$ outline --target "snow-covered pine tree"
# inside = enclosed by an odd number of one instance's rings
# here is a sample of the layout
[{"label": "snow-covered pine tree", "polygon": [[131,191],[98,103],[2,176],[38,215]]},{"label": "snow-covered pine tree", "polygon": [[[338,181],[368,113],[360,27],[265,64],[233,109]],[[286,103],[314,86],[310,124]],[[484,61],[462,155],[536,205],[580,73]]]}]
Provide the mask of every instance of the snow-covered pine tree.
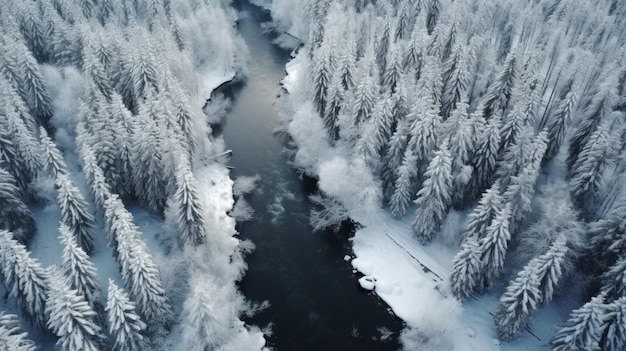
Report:
[{"label": "snow-covered pine tree", "polygon": [[567,245],[566,234],[562,234],[549,246],[548,251],[534,259],[527,265],[527,267],[535,262],[537,266],[536,269],[537,278],[539,279],[539,289],[541,293],[541,300],[543,304],[547,304],[551,301],[555,291],[555,288],[559,285],[564,273],[566,261],[566,257],[569,253],[569,248]]},{"label": "snow-covered pine tree", "polygon": [[312,65],[312,82],[314,89],[314,102],[317,110],[320,115],[323,115],[326,108],[326,98],[328,94],[328,88],[330,84],[334,70],[332,64],[332,59],[329,44],[324,44],[322,47],[314,51],[314,55]]},{"label": "snow-covered pine tree", "polygon": [[14,2],[15,10],[14,14],[16,15],[20,30],[28,47],[38,62],[45,62],[48,55],[47,49],[48,35],[50,31],[43,26],[47,23],[42,20],[42,15],[40,9],[39,4],[35,2]]},{"label": "snow-covered pine tree", "polygon": [[131,162],[134,190],[139,199],[146,203],[151,210],[161,214],[164,207],[167,196],[167,179],[164,179],[165,167],[164,156],[162,150],[161,127],[158,121],[153,120],[148,114],[146,104],[142,104],[141,112],[136,118],[132,134]]},{"label": "snow-covered pine tree", "polygon": [[394,129],[397,123],[396,116],[395,118],[393,109],[395,101],[393,97],[385,93],[376,103],[372,115],[374,123],[374,130],[376,143],[374,148],[379,156],[383,155],[385,149],[388,145]]},{"label": "snow-covered pine tree", "polygon": [[430,35],[433,31],[433,30],[438,22],[440,16],[441,10],[441,1],[439,0],[434,0],[430,1],[430,6],[428,7],[428,11],[426,19],[426,24],[428,32]]},{"label": "snow-covered pine tree", "polygon": [[472,236],[465,238],[458,253],[455,256],[453,260],[453,267],[450,278],[450,288],[455,297],[459,299],[466,299],[479,285],[478,279],[479,281],[481,267],[480,256],[480,248],[477,239]]},{"label": "snow-covered pine tree", "polygon": [[511,216],[511,205],[507,203],[502,210],[498,211],[487,229],[484,237],[479,242],[480,247],[481,267],[482,267],[480,275],[479,287],[484,288],[488,288],[492,286],[500,275],[502,271],[508,247],[508,243],[511,238],[509,227]]},{"label": "snow-covered pine tree", "polygon": [[531,128],[526,127],[521,130],[514,143],[510,144],[507,148],[502,150],[499,157],[495,174],[496,178],[500,180],[502,188],[505,189],[509,186],[512,180],[512,177],[519,175],[522,170],[529,165],[532,152],[532,148],[533,132]]},{"label": "snow-covered pine tree", "polygon": [[415,193],[415,187],[413,183],[419,172],[417,158],[411,150],[407,149],[402,160],[402,164],[399,168],[397,178],[395,184],[393,193],[390,198],[389,203],[394,217],[399,218],[405,215],[407,208],[412,200]]},{"label": "snow-covered pine tree", "polygon": [[443,135],[450,137],[450,150],[453,158],[452,163],[452,174],[453,180],[452,185],[451,196],[452,206],[459,209],[463,206],[464,195],[466,191],[465,187],[471,179],[473,168],[468,165],[471,158],[470,152],[473,150],[473,141],[471,127],[471,122],[467,114],[468,104],[462,101],[457,103],[455,108],[446,122]]},{"label": "snow-covered pine tree", "polygon": [[516,176],[511,177],[510,183],[504,192],[503,197],[510,206],[512,212],[509,226],[511,234],[515,234],[519,229],[526,214],[530,211],[533,197],[535,193],[535,186],[538,175],[537,171],[532,164],[527,166]]},{"label": "snow-covered pine tree", "polygon": [[77,243],[71,230],[65,224],[61,224],[59,229],[61,241],[64,247],[63,251],[61,268],[65,277],[67,283],[71,289],[76,290],[77,293],[84,297],[87,302],[93,307],[98,289],[97,278],[97,271],[95,266],[91,261],[85,252]]},{"label": "snow-covered pine tree", "polygon": [[541,301],[541,293],[539,289],[539,280],[537,274],[538,268],[536,264],[529,264],[521,271],[517,275],[515,279],[511,281],[506,289],[506,291],[500,299],[498,309],[494,317],[495,323],[499,338],[506,341],[513,339],[521,333],[522,328],[526,327],[530,321],[531,315]]},{"label": "snow-covered pine tree", "polygon": [[[29,124],[36,124],[31,119],[30,114],[26,111],[21,111],[19,104],[21,98],[15,95],[8,89],[1,89],[6,98],[18,102],[18,106],[8,101],[4,107],[4,115],[0,123],[0,160],[0,165],[12,174],[25,195],[29,193],[29,184],[39,173],[41,167],[42,161],[40,154],[40,145],[36,138],[35,134]],[[0,86],[3,80],[0,77]]]},{"label": "snow-covered pine tree", "polygon": [[28,334],[23,331],[17,316],[13,314],[5,314],[4,312],[0,312],[0,349],[8,351],[35,351],[37,347],[33,341],[27,339]]},{"label": "snow-covered pine tree", "polygon": [[482,134],[480,141],[476,146],[476,150],[472,157],[472,165],[474,169],[470,182],[467,188],[469,193],[469,198],[474,198],[489,186],[495,171],[498,152],[500,144],[499,123],[500,125],[499,117],[493,117],[487,124]]},{"label": "snow-covered pine tree", "polygon": [[51,177],[56,178],[61,174],[68,175],[69,173],[67,166],[60,151],[58,149],[43,127],[40,127],[40,137],[42,148],[43,165]]},{"label": "snow-covered pine tree", "polygon": [[368,120],[371,116],[375,101],[375,97],[378,90],[378,87],[374,78],[368,74],[362,74],[354,90],[354,96],[352,100],[351,113],[353,124],[357,126],[366,120]]},{"label": "snow-covered pine tree", "polygon": [[153,322],[152,326],[157,326],[169,322],[171,310],[161,282],[159,271],[146,245],[140,237],[141,233],[133,222],[133,216],[126,209],[117,195],[111,195],[105,203],[105,216],[110,245],[114,248],[117,260],[120,264],[122,277],[133,301],[137,302],[137,309],[143,320]]},{"label": "snow-covered pine tree", "polygon": [[136,305],[129,298],[122,288],[117,287],[113,281],[109,278],[109,283],[106,307],[105,309],[108,315],[109,328],[109,332],[115,340],[113,351],[140,351],[145,349],[146,343],[142,334],[146,328],[146,324],[142,321],[136,310]]},{"label": "snow-covered pine tree", "polygon": [[105,202],[111,195],[111,191],[103,172],[97,163],[95,155],[88,145],[79,146],[82,163],[83,172],[85,175],[90,186],[91,193],[95,201],[96,206],[103,211]]},{"label": "snow-covered pine tree", "polygon": [[176,176],[176,182],[177,190],[174,196],[173,202],[176,210],[177,222],[182,241],[186,244],[197,246],[207,241],[206,226],[204,215],[204,209],[198,194],[198,183],[192,173],[189,165],[179,167]]},{"label": "snow-covered pine tree", "polygon": [[448,149],[448,141],[445,141],[435,153],[424,175],[424,181],[422,187],[419,191],[415,202],[418,206],[412,224],[413,231],[418,237],[420,241],[425,242],[430,241],[439,230],[447,214],[450,203],[450,192],[452,184],[452,176],[451,169],[452,157]]},{"label": "snow-covered pine tree", "polygon": [[601,349],[607,351],[618,351],[623,350],[626,346],[626,296],[623,296],[605,306],[606,317],[604,318],[605,330],[600,343]]},{"label": "snow-covered pine tree", "polygon": [[59,172],[55,182],[57,193],[58,204],[61,211],[62,219],[62,223],[66,225],[73,234],[77,243],[86,253],[90,253],[94,247],[94,233],[95,221],[93,216],[89,211],[88,204],[79,190],[73,183],[69,176]]},{"label": "snow-covered pine tree", "polygon": [[479,201],[478,204],[468,216],[466,222],[465,229],[463,235],[464,238],[474,238],[479,241],[486,235],[487,229],[495,217],[498,212],[504,208],[504,199],[500,192],[500,184],[497,180],[491,187],[484,192]]},{"label": "snow-covered pine tree", "polygon": [[373,33],[374,37],[375,55],[378,65],[380,72],[383,72],[387,66],[387,55],[389,51],[391,44],[391,19],[388,13],[383,16],[385,17],[378,17],[378,22]]},{"label": "snow-covered pine tree", "polygon": [[100,327],[95,321],[96,313],[82,295],[68,286],[61,275],[53,273],[48,279],[49,293],[46,305],[46,313],[48,317],[47,327],[60,338],[57,342],[63,351],[73,351],[77,350],[86,351],[97,351],[102,349],[101,344],[105,338]]},{"label": "snow-covered pine tree", "polygon": [[606,308],[604,301],[605,297],[602,294],[594,297],[580,308],[572,312],[571,317],[562,328],[558,330],[556,334],[550,341],[550,346],[552,351],[568,351],[575,350],[596,351],[600,350],[600,341],[606,326],[603,320],[605,318]]},{"label": "snow-covered pine tree", "polygon": [[27,244],[35,233],[36,229],[36,224],[32,214],[28,208],[20,198],[20,191],[17,186],[15,180],[11,174],[0,167],[0,228],[12,232],[15,239],[23,244]]},{"label": "snow-covered pine tree", "polygon": [[423,37],[422,30],[419,25],[415,25],[412,31],[411,36],[406,45],[404,58],[403,59],[403,64],[404,70],[408,72],[413,71],[416,78],[419,79],[421,74],[422,58],[424,47]]},{"label": "snow-covered pine tree", "polygon": [[533,132],[524,109],[521,103],[518,103],[513,106],[504,121],[500,131],[500,135],[501,141],[500,146],[500,150],[506,150],[512,145],[517,144],[521,135],[525,130],[528,134]]},{"label": "snow-covered pine tree", "polygon": [[150,326],[158,326],[169,323],[171,318],[171,309],[161,282],[160,274],[157,266],[154,262],[151,254],[143,241],[137,236],[130,235],[118,243],[117,249],[121,268],[121,275],[125,282],[125,286],[133,300],[137,303],[138,311],[144,320],[151,322]]},{"label": "snow-covered pine tree", "polygon": [[383,74],[382,85],[384,90],[391,93],[395,93],[398,82],[404,74],[403,70],[402,61],[402,48],[400,44],[392,44],[387,55],[387,65]]},{"label": "snow-covered pine tree", "polygon": [[415,104],[414,107],[407,117],[407,120],[411,121],[409,134],[410,138],[407,147],[417,158],[417,166],[419,176],[424,172],[428,162],[434,152],[440,138],[442,119],[440,115],[438,106],[430,96],[426,96],[421,98],[419,103]]},{"label": "snow-covered pine tree", "polygon": [[587,142],[571,167],[570,176],[570,192],[575,203],[589,211],[592,211],[595,203],[604,171],[615,151],[613,139],[605,126],[600,126],[589,138]]},{"label": "snow-covered pine tree", "polygon": [[334,74],[327,88],[327,95],[325,99],[325,108],[322,114],[324,123],[327,129],[330,140],[335,142],[339,137],[339,124],[338,117],[343,105],[344,97],[344,90],[341,84],[341,78],[338,74]]},{"label": "snow-covered pine tree", "polygon": [[399,176],[399,170],[403,163],[407,145],[408,143],[408,124],[404,121],[399,121],[397,126],[390,139],[382,161],[383,168],[381,176],[383,184],[384,197],[389,202],[395,191],[395,185]]},{"label": "snow-covered pine tree", "polygon": [[480,104],[479,109],[483,112],[483,116],[487,119],[490,119],[494,116],[503,116],[508,109],[513,87],[518,74],[518,61],[515,54],[509,54],[502,69],[489,89],[484,100]]},{"label": "snow-covered pine tree", "polygon": [[555,157],[559,151],[565,136],[566,131],[568,127],[576,108],[577,95],[575,91],[570,91],[561,102],[551,119],[547,127],[548,133],[548,142],[546,154],[544,159],[549,160]]},{"label": "snow-covered pine tree", "polygon": [[465,52],[461,45],[457,45],[454,49],[453,53],[446,63],[446,68],[444,72],[444,86],[442,100],[441,114],[444,119],[449,117],[453,109],[458,108],[458,104],[465,98],[469,82],[469,76],[470,74]]},{"label": "snow-covered pine tree", "polygon": [[48,290],[47,281],[48,273],[41,265],[38,260],[31,257],[25,246],[16,241],[13,237],[12,233],[5,230],[0,230],[0,262],[1,276],[10,296],[16,298],[21,308],[32,321],[38,326],[45,327],[47,315],[45,309]]},{"label": "snow-covered pine tree", "polygon": [[622,253],[618,260],[603,274],[602,279],[603,284],[602,288],[602,292],[610,299],[616,299],[620,297],[626,296],[626,253]]},{"label": "snow-covered pine tree", "polygon": [[36,59],[21,41],[14,41],[15,49],[19,59],[20,81],[21,85],[17,87],[22,97],[28,106],[33,116],[37,118],[42,125],[47,126],[52,115],[52,108],[48,92],[47,85]]},{"label": "snow-covered pine tree", "polygon": [[590,140],[601,124],[612,111],[617,99],[619,79],[618,75],[611,71],[605,74],[604,81],[598,87],[589,106],[585,110],[585,117],[579,124],[574,134],[570,139],[567,161],[568,168],[571,168],[578,162],[579,156],[587,146]]}]

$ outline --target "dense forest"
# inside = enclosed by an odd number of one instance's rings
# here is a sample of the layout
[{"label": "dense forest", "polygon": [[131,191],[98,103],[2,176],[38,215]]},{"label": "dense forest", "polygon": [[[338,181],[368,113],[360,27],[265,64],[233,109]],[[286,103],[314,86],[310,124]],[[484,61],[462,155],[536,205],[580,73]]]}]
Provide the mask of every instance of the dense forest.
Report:
[{"label": "dense forest", "polygon": [[[205,350],[230,344],[234,349],[261,348],[264,342],[260,332],[249,331],[238,318],[248,306],[234,285],[245,269],[238,240],[234,239],[234,223],[218,205],[219,199],[207,199],[207,185],[221,182],[232,189],[227,169],[213,159],[224,150],[222,143],[215,141],[202,108],[206,100],[201,73],[209,71],[218,78],[242,69],[244,48],[234,29],[235,15],[228,1],[112,0],[4,0],[0,2],[0,164],[0,277],[4,286],[2,308],[15,313],[0,314],[0,350],[35,350],[31,337],[47,345],[56,342],[62,350],[130,350],[163,349]],[[32,244],[43,236],[31,209],[44,207],[59,214],[60,222],[42,224],[55,227],[63,253],[46,250],[31,251]],[[130,206],[149,209],[164,225],[159,238],[145,237],[134,220]],[[57,255],[59,265],[46,267],[39,258]],[[158,240],[166,254],[150,249],[147,240]],[[106,254],[117,262],[117,268],[101,264]],[[170,335],[181,336],[175,343],[167,340]]]},{"label": "dense forest", "polygon": [[[295,36],[303,45],[296,56],[306,83],[287,82],[293,103],[283,129],[292,136],[294,164],[305,172],[319,178],[324,192],[312,198],[321,208],[311,216],[316,227],[334,226],[351,216],[360,205],[384,206],[399,220],[410,216],[415,239],[425,245],[443,235],[442,228],[451,212],[466,219],[448,242],[458,249],[449,278],[449,292],[461,300],[488,290],[502,279],[509,280],[494,318],[499,339],[515,339],[530,323],[532,315],[556,297],[577,298],[572,291],[580,291],[584,303],[548,342],[553,350],[622,350],[626,344],[626,198],[624,191],[626,132],[626,71],[624,63],[626,36],[626,2],[614,0],[590,1],[550,0],[523,1],[423,0],[282,1],[257,1],[272,10],[275,30],[285,33],[279,42],[288,46]],[[332,159],[339,154],[348,166],[330,171],[321,158]],[[359,184],[349,196],[342,188],[350,182]]]}]

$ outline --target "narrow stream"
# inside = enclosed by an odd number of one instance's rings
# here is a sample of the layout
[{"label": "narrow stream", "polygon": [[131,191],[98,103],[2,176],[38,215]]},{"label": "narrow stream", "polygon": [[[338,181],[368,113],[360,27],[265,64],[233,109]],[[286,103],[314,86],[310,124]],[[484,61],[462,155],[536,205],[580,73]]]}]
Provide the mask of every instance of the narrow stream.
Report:
[{"label": "narrow stream", "polygon": [[[288,165],[281,141],[272,133],[278,120],[274,105],[280,89],[279,82],[284,77],[284,67],[290,55],[271,43],[272,37],[261,32],[261,23],[270,19],[266,13],[245,1],[236,1],[234,6],[240,11],[239,29],[249,48],[251,56],[246,81],[226,89],[224,93],[233,99],[232,110],[228,113],[222,132],[226,145],[234,152],[229,164],[234,167],[233,176],[259,174],[258,189],[247,197],[255,212],[254,219],[239,226],[240,238],[252,240],[257,248],[247,259],[249,269],[239,288],[248,299],[258,302],[268,300],[272,306],[246,321],[261,326],[272,324],[273,333],[268,344],[278,350],[398,350],[397,334],[403,325],[377,297],[360,289],[350,266],[343,257],[350,253],[349,232],[334,233],[330,232],[314,233],[308,223],[308,217],[311,206],[307,198],[315,189],[315,181],[302,178]],[[380,327],[394,332],[389,338],[381,338]]]}]

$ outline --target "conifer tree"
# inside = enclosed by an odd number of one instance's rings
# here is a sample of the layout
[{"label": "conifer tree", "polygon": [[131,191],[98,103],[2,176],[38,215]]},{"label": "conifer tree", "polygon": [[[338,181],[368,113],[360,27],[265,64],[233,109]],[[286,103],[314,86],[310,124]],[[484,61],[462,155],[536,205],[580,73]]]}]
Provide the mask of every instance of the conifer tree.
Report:
[{"label": "conifer tree", "polygon": [[16,298],[21,308],[26,314],[37,326],[44,327],[46,324],[47,313],[45,310],[48,292],[47,279],[48,273],[37,260],[31,257],[25,246],[16,241],[13,237],[12,233],[5,230],[0,230],[0,261],[1,277],[5,286],[6,286],[10,296]]},{"label": "conifer tree", "polygon": [[476,238],[474,237],[466,237],[463,242],[459,251],[455,256],[453,260],[453,267],[450,279],[450,287],[454,296],[460,299],[466,299],[479,285],[479,281],[481,267],[480,256],[480,247]]},{"label": "conifer tree", "polygon": [[36,224],[31,212],[20,198],[20,191],[17,187],[16,182],[12,175],[0,167],[0,228],[12,232],[15,239],[23,244],[27,244],[34,234],[36,230]]},{"label": "conifer tree", "polygon": [[42,148],[43,163],[46,170],[52,178],[56,178],[61,174],[65,175],[69,174],[66,164],[61,153],[57,148],[54,142],[51,140],[46,131],[42,126],[40,129],[40,136]]},{"label": "conifer tree", "polygon": [[46,61],[48,52],[47,49],[48,31],[44,27],[45,21],[42,21],[42,17],[38,3],[29,1],[27,2],[15,2],[14,5],[17,5],[16,12],[20,30],[30,50],[38,61],[42,62]]},{"label": "conifer tree", "polygon": [[405,49],[405,53],[403,61],[403,66],[405,71],[414,70],[415,77],[419,79],[421,70],[422,62],[423,49],[424,45],[421,30],[418,25],[415,25],[412,32],[409,40]]},{"label": "conifer tree", "polygon": [[190,170],[189,166],[181,166],[177,173],[176,178],[177,190],[174,196],[174,205],[176,209],[178,228],[180,232],[181,238],[184,243],[196,246],[206,242],[207,238],[206,229],[206,224],[204,216],[204,210],[198,194],[198,183]]},{"label": "conifer tree", "polygon": [[469,71],[464,52],[460,45],[455,47],[453,54],[446,64],[446,68],[444,72],[444,87],[443,91],[441,113],[444,118],[448,117],[452,111],[463,99],[465,97],[469,82]]},{"label": "conifer tree", "polygon": [[576,108],[576,102],[577,96],[576,92],[569,92],[559,105],[547,127],[548,133],[548,144],[545,159],[549,160],[555,157],[559,151],[565,136],[565,134]]},{"label": "conifer tree", "polygon": [[[0,121],[0,166],[4,168],[13,175],[24,195],[28,194],[30,182],[38,175],[41,167],[42,161],[40,154],[40,145],[35,136],[28,125],[24,120],[30,119],[28,112],[21,116],[17,105],[7,104],[4,111],[5,115]],[[5,90],[9,97],[12,93]],[[21,98],[17,97],[15,98],[21,100]]]},{"label": "conifer tree", "polygon": [[372,115],[374,123],[374,130],[375,144],[374,149],[379,156],[382,156],[386,147],[389,143],[394,128],[397,123],[393,112],[394,102],[392,97],[386,94],[379,99],[375,105]]},{"label": "conifer tree", "polygon": [[374,78],[367,74],[359,80],[356,86],[352,104],[352,119],[354,124],[358,126],[364,121],[369,119],[371,116],[375,101],[375,95],[378,89],[376,84]]},{"label": "conifer tree", "polygon": [[97,278],[97,271],[95,266],[91,261],[83,249],[78,246],[73,234],[65,224],[61,224],[59,229],[61,241],[64,247],[62,258],[63,262],[61,267],[67,283],[71,289],[75,290],[79,295],[83,296],[88,303],[93,307],[94,306],[95,298],[98,289]]},{"label": "conifer tree", "polygon": [[89,211],[88,205],[83,196],[66,174],[58,174],[55,184],[57,189],[57,194],[58,204],[61,211],[62,221],[73,234],[77,244],[88,254],[94,249],[94,233],[95,221],[93,216]]},{"label": "conifer tree", "polygon": [[606,305],[606,318],[604,319],[605,329],[601,342],[601,346],[602,350],[611,351],[616,351],[623,350],[626,345],[626,296],[622,296],[616,300]]},{"label": "conifer tree", "polygon": [[133,217],[126,209],[118,196],[112,195],[105,203],[105,215],[110,244],[114,249],[121,268],[121,274],[132,300],[136,302],[138,311],[142,318],[147,321],[154,321],[158,325],[169,321],[171,310],[163,289],[158,269],[146,245],[140,237],[140,233],[137,227],[133,222]]},{"label": "conifer tree", "polygon": [[477,145],[477,149],[472,158],[472,163],[474,170],[470,184],[468,187],[471,197],[474,197],[482,192],[490,183],[496,168],[496,164],[497,156],[500,144],[499,125],[499,118],[494,118],[490,120],[482,134],[480,141]]},{"label": "conifer tree", "polygon": [[533,261],[537,263],[537,269],[536,273],[539,280],[539,287],[541,294],[541,301],[545,304],[549,303],[552,299],[556,288],[559,284],[564,274],[566,259],[569,250],[566,239],[565,234],[560,234],[558,238],[553,242],[545,253],[532,260],[527,266],[531,265]]},{"label": "conifer tree", "polygon": [[491,86],[485,98],[481,103],[479,107],[482,111],[485,118],[489,119],[494,116],[503,116],[508,109],[509,102],[515,81],[516,81],[518,73],[518,67],[516,55],[512,54],[507,57],[507,58],[502,69],[494,82]]},{"label": "conifer tree", "polygon": [[508,341],[519,335],[522,329],[528,325],[532,314],[541,300],[541,293],[538,287],[539,281],[536,272],[538,268],[535,264],[528,266],[517,274],[516,278],[510,282],[504,294],[500,299],[499,306],[494,318],[499,338]]},{"label": "conifer tree", "polygon": [[427,96],[422,98],[420,103],[416,104],[407,117],[411,122],[410,129],[410,138],[407,147],[417,158],[417,167],[419,174],[423,173],[428,161],[431,157],[440,138],[440,134],[442,122],[438,107],[432,98]]},{"label": "conifer tree", "polygon": [[411,150],[406,150],[402,163],[398,171],[398,176],[395,185],[394,190],[389,202],[393,216],[397,218],[404,216],[407,208],[413,199],[414,193],[413,179],[418,175],[417,161],[417,157],[413,154]]},{"label": "conifer tree", "polygon": [[430,241],[439,230],[447,214],[450,203],[450,192],[452,184],[451,164],[452,158],[448,149],[446,140],[441,146],[434,156],[430,163],[424,176],[425,180],[418,194],[415,202],[418,206],[412,223],[412,227],[414,232],[422,242]]},{"label": "conifer tree", "polygon": [[162,126],[156,121],[152,120],[148,114],[147,107],[144,109],[142,104],[142,111],[137,117],[137,123],[134,125],[131,157],[131,167],[133,171],[132,175],[135,194],[153,211],[161,213],[164,207],[167,195],[167,179],[164,179],[163,174],[165,174],[165,157],[162,151],[162,144],[163,142],[161,130]]},{"label": "conifer tree", "polygon": [[18,88],[22,97],[28,106],[31,112],[39,121],[43,125],[48,125],[49,121],[52,116],[52,109],[50,99],[48,95],[47,86],[36,60],[22,43],[15,42],[20,61],[19,66],[21,77],[20,86]]},{"label": "conifer tree", "polygon": [[603,282],[602,291],[608,298],[614,298],[616,299],[620,297],[626,296],[626,253],[622,253],[621,257],[603,274],[602,279]]},{"label": "conifer tree", "polygon": [[506,204],[504,208],[496,213],[496,215],[486,231],[486,235],[479,241],[482,268],[481,273],[481,287],[486,288],[493,286],[496,280],[500,275],[504,266],[504,262],[508,247],[508,243],[511,238],[509,226],[511,215],[511,208],[510,204]]},{"label": "conifer tree", "polygon": [[327,90],[328,92],[325,102],[326,101],[325,109],[323,112],[323,120],[328,132],[329,137],[333,142],[339,138],[339,124],[338,117],[343,105],[344,97],[344,91],[341,85],[341,79],[339,75],[335,74],[331,80]]},{"label": "conifer tree", "polygon": [[396,87],[403,74],[403,69],[402,64],[401,49],[400,45],[396,44],[392,44],[389,50],[387,58],[387,65],[384,71],[382,84],[384,89],[389,92],[393,93],[396,91]]},{"label": "conifer tree", "polygon": [[385,198],[389,201],[394,193],[400,167],[403,163],[408,141],[408,127],[404,122],[399,122],[397,127],[390,139],[387,149],[383,158],[383,171],[381,177],[382,177],[384,193]]},{"label": "conifer tree", "polygon": [[101,328],[95,323],[96,313],[82,295],[78,294],[75,290],[69,288],[66,284],[62,277],[53,275],[48,280],[48,284],[50,288],[46,308],[46,312],[48,316],[48,320],[47,327],[60,338],[57,343],[63,351],[72,351],[76,350],[93,351],[97,351],[101,349],[100,345],[104,339]]},{"label": "conifer tree", "polygon": [[523,169],[517,176],[513,176],[510,183],[505,191],[503,195],[504,199],[509,203],[511,208],[510,231],[512,234],[516,234],[526,214],[530,211],[532,201],[535,191],[535,185],[538,174],[531,165]]},{"label": "conifer tree", "polygon": [[599,351],[600,347],[599,343],[601,339],[605,326],[603,320],[605,307],[603,295],[594,297],[580,308],[571,312],[571,317],[563,327],[557,331],[556,335],[550,340],[550,346],[552,351],[565,351],[578,350]]},{"label": "conifer tree", "polygon": [[614,152],[613,140],[608,131],[605,127],[600,127],[597,131],[592,134],[587,143],[572,166],[570,174],[570,189],[573,199],[579,204],[586,203],[587,207],[594,203],[595,197],[598,193],[603,173]]},{"label": "conifer tree", "polygon": [[580,123],[570,141],[567,160],[567,166],[571,169],[578,160],[579,156],[587,146],[590,140],[601,124],[612,111],[617,97],[617,91],[618,79],[617,75],[611,73],[606,75],[605,81],[600,84],[590,104],[585,110],[585,114],[584,118]]},{"label": "conifer tree", "polygon": [[94,154],[90,147],[86,145],[79,146],[82,163],[83,172],[85,175],[90,186],[91,193],[95,201],[96,206],[100,209],[104,209],[104,203],[111,195],[111,191],[103,172],[98,165]]},{"label": "conifer tree", "polygon": [[17,316],[12,314],[5,314],[4,312],[0,312],[0,344],[3,350],[20,351],[35,351],[36,347],[35,343],[27,338],[28,334],[23,331]]},{"label": "conifer tree", "polygon": [[465,239],[474,238],[479,241],[486,236],[487,229],[495,217],[498,212],[504,208],[504,199],[500,192],[500,184],[497,180],[492,186],[484,192],[479,201],[478,204],[469,215],[466,222],[466,227],[463,236]]},{"label": "conifer tree", "polygon": [[108,295],[105,309],[108,315],[109,329],[109,333],[115,338],[114,351],[140,351],[145,349],[146,343],[142,334],[147,326],[137,313],[135,303],[131,301],[126,293],[121,288],[117,287],[113,281],[109,279]]},{"label": "conifer tree", "polygon": [[318,112],[320,115],[324,114],[326,107],[326,98],[328,94],[328,88],[330,84],[333,70],[330,49],[327,44],[322,46],[321,48],[315,51],[312,70],[313,74],[312,75],[314,91],[314,102]]}]

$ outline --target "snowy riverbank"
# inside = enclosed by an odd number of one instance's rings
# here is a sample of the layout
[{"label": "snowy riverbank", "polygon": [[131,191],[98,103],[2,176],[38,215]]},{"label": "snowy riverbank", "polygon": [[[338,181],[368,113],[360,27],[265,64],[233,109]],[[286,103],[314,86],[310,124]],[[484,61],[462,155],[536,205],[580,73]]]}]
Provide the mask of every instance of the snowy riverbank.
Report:
[{"label": "snowy riverbank", "polygon": [[[463,305],[449,293],[447,282],[456,250],[444,243],[445,239],[437,240],[426,246],[419,243],[412,232],[409,215],[399,220],[392,217],[389,211],[378,206],[376,190],[378,186],[358,158],[352,155],[340,144],[331,147],[326,140],[322,123],[307,96],[307,76],[305,68],[309,63],[305,54],[299,53],[286,67],[287,75],[283,81],[283,86],[289,93],[281,105],[283,122],[282,126],[292,137],[297,147],[294,158],[295,166],[319,178],[319,187],[321,191],[341,201],[351,219],[360,224],[352,240],[354,256],[351,260],[351,265],[363,275],[358,281],[363,288],[372,290],[393,309],[394,313],[408,324],[402,339],[406,349],[469,350],[483,351],[490,350],[537,350],[546,349],[548,340],[554,332],[554,324],[563,323],[565,314],[574,306],[560,306],[554,304],[541,311],[533,318],[532,331],[535,335],[526,332],[513,342],[501,343],[497,338],[493,318],[503,286],[498,286],[490,292],[467,300]],[[449,215],[446,225],[453,231],[459,231],[466,214]],[[406,212],[413,213],[412,207]]]}]

